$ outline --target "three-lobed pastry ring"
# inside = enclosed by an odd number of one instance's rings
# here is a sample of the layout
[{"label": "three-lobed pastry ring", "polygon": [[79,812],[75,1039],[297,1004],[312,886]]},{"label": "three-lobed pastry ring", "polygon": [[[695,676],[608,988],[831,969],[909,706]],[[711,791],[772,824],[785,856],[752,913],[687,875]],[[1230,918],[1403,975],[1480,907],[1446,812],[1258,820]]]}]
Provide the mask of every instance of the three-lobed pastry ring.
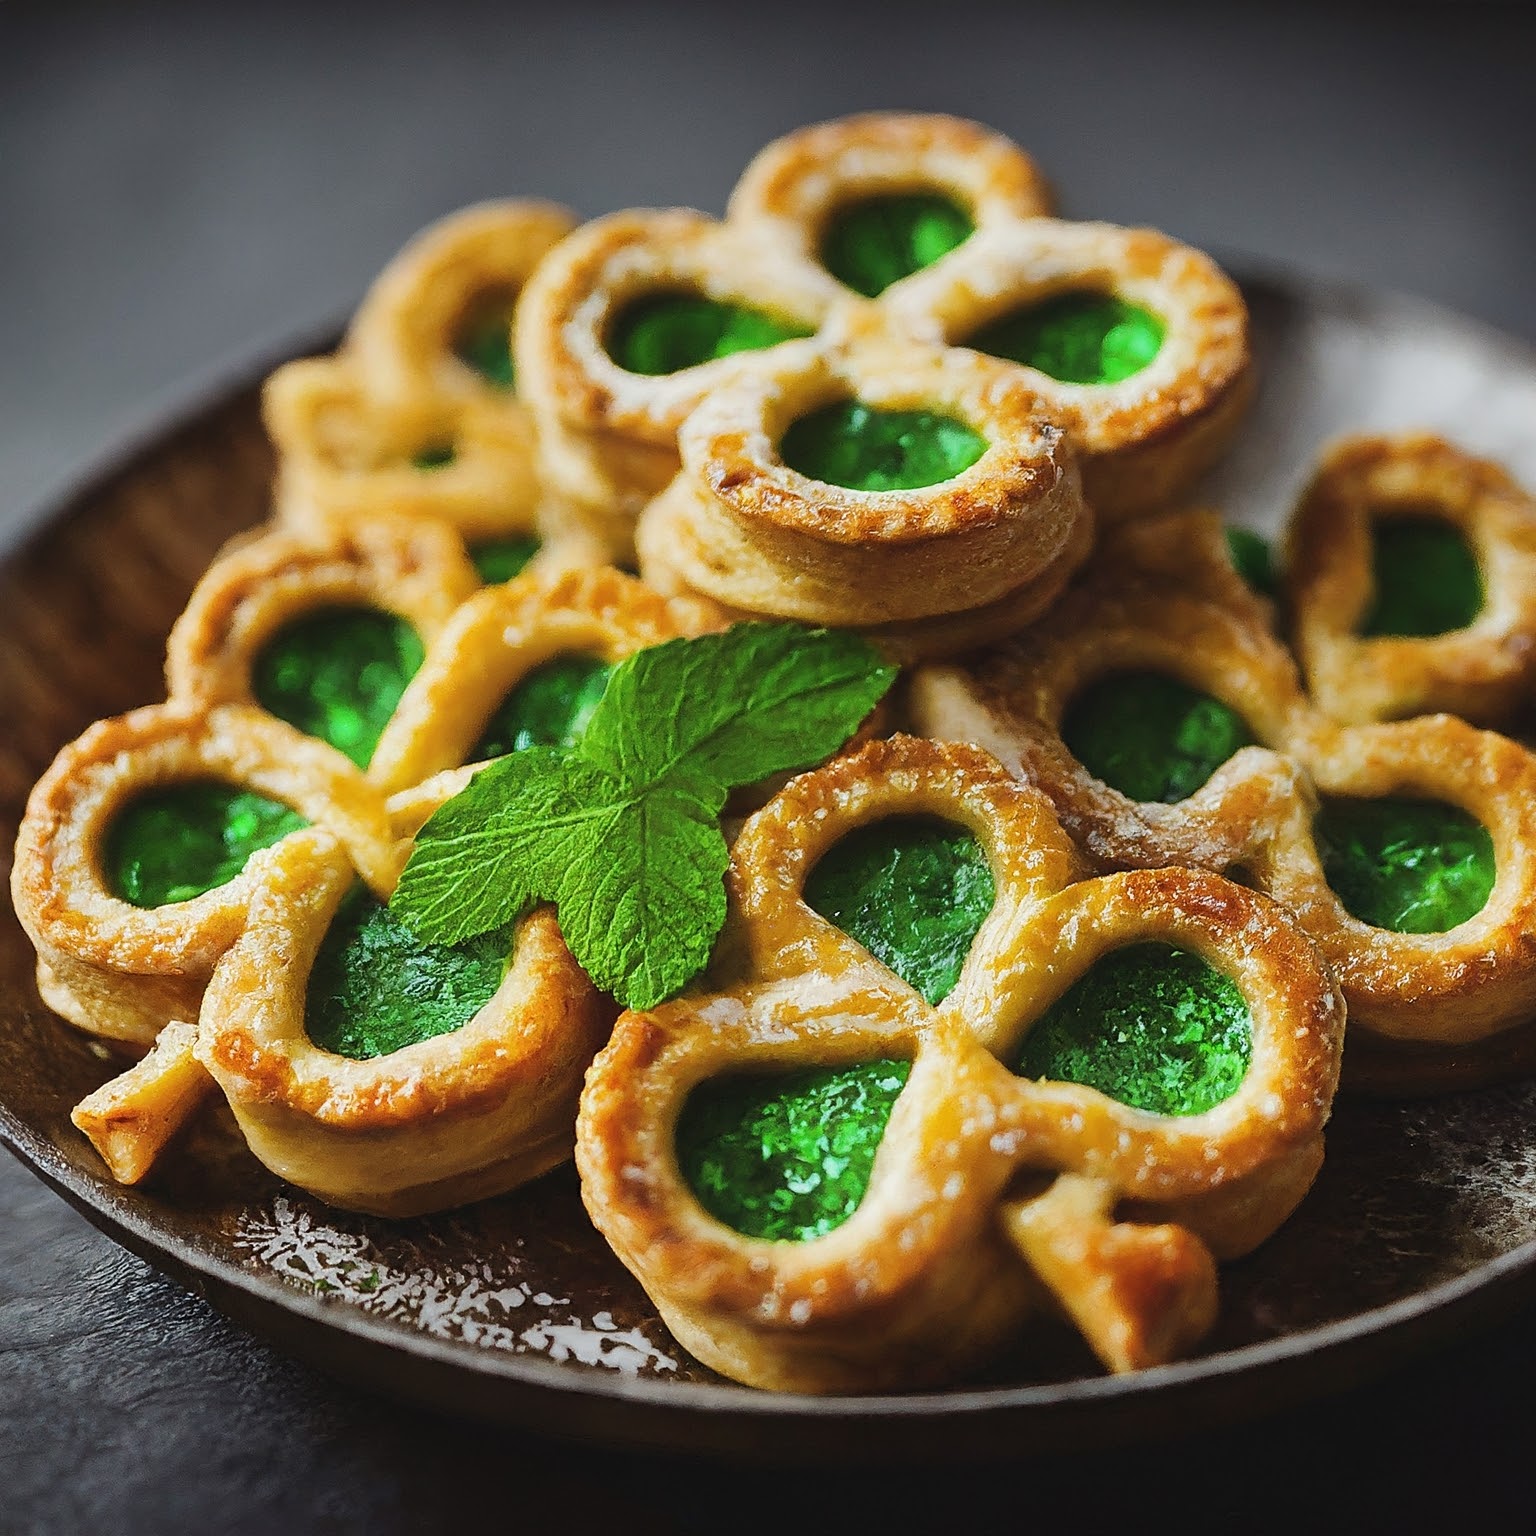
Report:
[{"label": "three-lobed pastry ring", "polygon": [[[952,653],[1013,630],[1045,610],[1088,551],[1088,509],[1111,522],[1166,503],[1215,457],[1235,426],[1248,390],[1247,314],[1239,291],[1205,256],[1154,232],[1053,220],[1034,164],[1008,140],[955,118],[873,114],[809,128],[765,148],[741,178],[723,223],[683,210],[625,212],[587,224],[548,254],[526,288],[514,323],[519,387],[539,426],[541,465],[551,491],[622,561],[634,536],[646,579],[663,590],[702,592],[738,614],[779,614],[864,628],[902,655]],[[864,462],[846,463],[817,442],[842,435],[865,440]],[[893,263],[883,276],[858,267],[874,251]],[[847,565],[855,541],[865,562],[851,585]]]},{"label": "three-lobed pastry ring", "polygon": [[[1536,996],[1536,757],[1516,742],[1443,713],[1377,721],[1385,700],[1444,704],[1457,675],[1483,704],[1517,686],[1530,628],[1499,632],[1536,594],[1536,581],[1514,579],[1536,519],[1506,480],[1441,443],[1417,438],[1355,440],[1330,453],[1303,500],[1291,537],[1290,614],[1303,656],[1335,617],[1330,593],[1343,582],[1362,600],[1371,583],[1369,543],[1358,522],[1410,502],[1421,520],[1440,507],[1479,506],[1488,539],[1513,539],[1516,559],[1486,562],[1506,589],[1485,629],[1368,641],[1340,631],[1325,644],[1376,656],[1373,686],[1345,694],[1326,660],[1307,694],[1292,655],[1271,628],[1271,607],[1242,581],[1214,513],[1177,513],[1127,528],[1105,542],[1086,581],[1054,608],[1050,620],[967,670],[925,667],[912,676],[910,712],[924,733],[980,743],[1045,795],[1098,869],[1178,865],[1237,873],[1294,912],[1337,974],[1351,1013],[1347,1082],[1366,1087],[1433,1091],[1518,1071],[1532,1053],[1528,1021]],[[1163,742],[1161,762],[1135,763],[1135,714],[1148,708],[1185,723],[1186,740]],[[1362,465],[1397,493],[1361,498]],[[1416,884],[1394,892],[1388,861],[1396,856]],[[1320,509],[1349,504],[1353,521],[1321,518]],[[1332,542],[1336,558],[1324,561],[1317,543]]]},{"label": "three-lobed pastry ring", "polygon": [[[1111,1370],[1165,1361],[1200,1338],[1215,1317],[1215,1257],[1246,1253],[1285,1219],[1316,1176],[1343,1036],[1343,1002],[1308,938],[1274,901],[1203,871],[1167,869],[1089,877],[1046,801],[977,748],[899,736],[875,742],[795,780],[747,822],[732,851],[728,928],[708,978],[672,1003],[623,1015],[589,1073],[578,1124],[577,1161],[589,1214],[688,1350],[724,1374],[759,1386],[824,1393],[948,1381],[990,1356],[1041,1307],[1066,1313]],[[939,818],[979,840],[996,892],[948,995],[924,994],[808,902],[807,882],[820,862],[850,836],[912,817]],[[1029,1060],[1032,1031],[1109,955],[1177,962],[1223,978],[1247,1023],[1243,1065],[1202,1081],[1185,1008],[1176,1045],[1102,1034],[1094,1049],[1143,1053],[1126,1072],[1145,1108],[1072,1075],[1065,1055]],[[821,1084],[806,1110],[808,1145],[761,1204],[733,1214],[730,1202],[770,1157],[770,1133],[745,1120],[742,1178],[710,1181],[689,1127],[710,1123],[710,1090],[768,1094],[809,1074]],[[864,1179],[843,1199],[852,1166]],[[844,1132],[869,1121],[863,1143]]]},{"label": "three-lobed pastry ring", "polygon": [[[136,1182],[216,1081],[256,1155],[282,1175],[340,1205],[399,1214],[468,1200],[517,1184],[570,1155],[576,1091],[612,1012],[566,950],[549,909],[534,910],[493,952],[415,945],[384,906],[424,819],[468,780],[471,765],[531,740],[561,740],[622,657],[710,623],[700,606],[667,601],[615,570],[570,571],[481,588],[456,533],[445,524],[377,513],[306,534],[281,525],[235,543],[207,572],[168,642],[169,701],[100,723],[64,749],[34,790],[18,843],[12,886],[18,914],[37,947],[45,1000],[78,1026],[149,1054],[82,1102],[74,1117],[121,1181]],[[336,951],[328,985],[345,990],[347,944],[394,956],[398,970],[440,963],[444,987],[467,1000],[452,1019],[405,1021],[390,1039],[310,1038],[306,998],[322,947]]]},{"label": "three-lobed pastry ring", "polygon": [[369,288],[336,355],[293,361],[272,373],[264,393],[264,418],[279,459],[274,501],[280,521],[303,532],[322,532],[334,520],[367,516],[377,508],[444,521],[460,531],[487,580],[504,580],[531,559],[540,570],[599,563],[596,550],[568,520],[549,520],[541,496],[533,420],[517,396],[511,356],[511,315],[517,296],[537,263],[575,224],[568,211],[540,201],[506,200],[474,205],[436,223],[400,251]]}]

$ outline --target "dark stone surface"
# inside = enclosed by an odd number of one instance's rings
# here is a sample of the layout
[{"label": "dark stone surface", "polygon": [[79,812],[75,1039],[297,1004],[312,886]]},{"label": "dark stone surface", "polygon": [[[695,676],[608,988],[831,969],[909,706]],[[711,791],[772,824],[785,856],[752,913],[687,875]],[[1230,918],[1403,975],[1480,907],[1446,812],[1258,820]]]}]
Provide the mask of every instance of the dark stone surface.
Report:
[{"label": "dark stone surface", "polygon": [[[978,116],[1021,138],[1056,176],[1069,212],[1156,223],[1194,241],[1421,292],[1536,337],[1536,212],[1529,147],[1530,51],[1519,7],[1128,7],[884,8],[882,26],[824,5],[521,7],[0,5],[0,543],[22,526],[25,508],[113,434],[152,414],[151,401],[254,340],[344,307],[412,228],[460,202],[506,190],[555,195],[590,213],[629,203],[688,201],[718,209],[738,168],[763,140],[800,122],[870,105],[938,107]],[[435,1418],[335,1384],[254,1341],[95,1232],[20,1167],[0,1157],[0,1532],[359,1531],[518,1529],[959,1528],[976,1521],[1110,1528],[1188,1512],[1231,1526],[1424,1524],[1454,1512],[1461,1527],[1530,1520],[1536,1312],[1321,1405],[1204,1436],[1133,1451],[1054,1458],[990,1470],[775,1474],[559,1445]]]},{"label": "dark stone surface", "polygon": [[429,1532],[483,1529],[716,1531],[740,1529],[963,1530],[1011,1507],[1020,1528],[1049,1529],[1069,1520],[1089,1531],[1139,1527],[1161,1512],[1189,1512],[1195,1526],[1266,1530],[1295,1519],[1317,1529],[1424,1529],[1432,1516],[1456,1514],[1462,1530],[1501,1516],[1530,1518],[1530,1381],[1536,1370],[1536,1314],[1521,1319],[1327,1403],[1199,1437],[1129,1450],[1054,1457],[990,1469],[770,1472],[696,1461],[590,1450],[455,1422],[373,1398],[316,1374],[257,1343],[97,1233],[7,1157],[0,1170],[0,1533],[129,1532]]}]

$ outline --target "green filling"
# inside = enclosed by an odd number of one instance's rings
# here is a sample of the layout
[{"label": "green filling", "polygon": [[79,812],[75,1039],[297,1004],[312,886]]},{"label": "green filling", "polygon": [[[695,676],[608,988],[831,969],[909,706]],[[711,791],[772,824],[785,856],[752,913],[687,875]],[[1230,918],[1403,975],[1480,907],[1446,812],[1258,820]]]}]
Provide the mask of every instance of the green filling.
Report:
[{"label": "green filling", "polygon": [[780,444],[780,457],[788,467],[814,480],[862,491],[882,491],[920,488],[952,479],[978,460],[987,449],[987,441],[962,421],[928,411],[883,411],[852,400],[824,407],[791,423]]},{"label": "green filling", "polygon": [[1491,836],[1481,823],[1461,809],[1439,802],[1399,798],[1337,799],[1325,801],[1314,822],[1314,835],[1326,878],[1348,912],[1376,928],[1415,934],[1444,932],[1472,918],[1484,908],[1496,880],[1496,863]]},{"label": "green filling", "polygon": [[190,781],[148,791],[127,802],[112,822],[105,845],[105,874],[109,889],[119,898],[143,909],[190,900],[237,877],[252,854],[309,824],[290,806],[251,791],[211,781]]},{"label": "green filling", "polygon": [[338,748],[360,767],[365,767],[407,684],[423,661],[423,645],[413,628],[397,616],[368,608],[334,608],[317,609],[285,625],[265,646],[254,663],[252,685],[256,699],[274,715]]},{"label": "green filling", "polygon": [[935,1006],[956,986],[975,934],[993,907],[995,892],[991,870],[979,842],[964,829],[930,817],[891,818],[851,832],[824,855],[805,884],[806,902],[856,940]]},{"label": "green filling", "polygon": [[690,294],[671,293],[646,296],[630,304],[614,320],[608,340],[608,353],[619,366],[630,372],[648,376],[667,375],[718,358],[771,347],[783,341],[812,334],[811,328],[752,308]]},{"label": "green filling", "polygon": [[360,885],[345,896],[318,952],[307,988],[305,1023],[309,1038],[322,1049],[356,1059],[372,1059],[462,1027],[493,997],[506,973],[512,944],[512,929],[505,927],[455,945],[425,944]]},{"label": "green filling", "polygon": [[592,656],[570,655],[557,657],[528,673],[503,700],[471,754],[472,762],[538,746],[569,746],[581,735],[604,692],[612,668],[606,663]]},{"label": "green filling", "polygon": [[1134,801],[1173,803],[1191,795],[1234,753],[1255,740],[1242,717],[1220,701],[1168,676],[1155,673],[1114,674],[1093,682],[1072,701],[1062,723],[1062,737],[1070,752],[1095,776]]},{"label": "green filling", "polygon": [[968,213],[949,199],[934,193],[874,196],[848,205],[834,213],[823,235],[819,252],[823,266],[844,285],[872,299],[897,281],[923,269],[965,241],[975,229]]},{"label": "green filling", "polygon": [[1176,1116],[1199,1114],[1228,1098],[1240,1085],[1250,1063],[1252,1036],[1250,1011],[1239,987],[1195,954],[1159,943],[1130,946],[1105,955],[1054,1004],[1031,1029],[1015,1068],[1022,1076],[1084,1084],[1136,1109]]},{"label": "green filling", "polygon": [[1250,529],[1234,526],[1226,529],[1225,534],[1229,557],[1237,572],[1250,588],[1265,596],[1275,596],[1276,584],[1272,552],[1268,541]]},{"label": "green filling", "polygon": [[1442,520],[1417,515],[1378,519],[1373,530],[1373,560],[1374,602],[1359,631],[1365,637],[1431,637],[1463,629],[1472,624],[1484,606],[1483,582],[1476,557],[1457,529]]},{"label": "green filling", "polygon": [[1092,385],[1112,385],[1142,370],[1156,357],[1166,333],[1162,322],[1148,311],[1112,295],[1086,292],[1066,293],[1001,317],[967,339],[966,346],[1028,366],[1063,382]]},{"label": "green filling", "polygon": [[454,338],[453,349],[457,357],[497,389],[510,393],[515,390],[515,367],[511,349],[511,302],[506,298],[493,296],[470,310]]},{"label": "green filling", "polygon": [[429,472],[444,468],[455,462],[457,456],[455,446],[451,443],[437,443],[426,446],[411,458],[411,466],[420,471]]},{"label": "green filling", "polygon": [[829,1233],[854,1214],[867,1189],[873,1162],[895,1102],[910,1073],[910,1061],[879,1060],[849,1067],[815,1069],[786,1074],[731,1075],[704,1082],[690,1094],[677,1125],[676,1144],[681,1173],[705,1209],[719,1221],[750,1237],[803,1242]]},{"label": "green filling", "polygon": [[478,542],[470,547],[470,557],[483,582],[489,585],[509,581],[519,574],[539,550],[541,542],[535,535],[516,535]]}]

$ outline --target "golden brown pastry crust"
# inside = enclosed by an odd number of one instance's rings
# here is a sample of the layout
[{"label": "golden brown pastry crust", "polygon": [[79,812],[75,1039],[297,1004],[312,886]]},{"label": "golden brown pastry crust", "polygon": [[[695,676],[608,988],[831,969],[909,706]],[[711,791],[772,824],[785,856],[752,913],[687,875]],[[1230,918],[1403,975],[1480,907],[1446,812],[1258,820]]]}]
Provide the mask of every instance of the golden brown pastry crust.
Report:
[{"label": "golden brown pastry crust", "polygon": [[167,681],[171,697],[202,705],[236,701],[252,704],[252,670],[261,647],[283,626],[309,612],[336,606],[372,607],[408,621],[427,645],[444,626],[459,603],[479,588],[479,578],[453,531],[439,522],[388,515],[336,519],[324,532],[305,533],[276,528],[235,542],[208,568],[171,632],[167,649]]},{"label": "golden brown pastry crust", "polygon": [[906,280],[882,300],[890,329],[922,341],[962,347],[984,326],[1018,309],[1075,291],[1112,294],[1156,314],[1166,327],[1163,343],[1151,363],[1113,384],[1073,384],[1013,363],[1068,433],[1079,458],[1086,497],[1107,524],[1169,507],[1226,448],[1245,411],[1253,389],[1247,311],[1240,291],[1209,257],[1154,230],[1038,218],[981,230],[942,261]]},{"label": "golden brown pastry crust", "polygon": [[[1447,710],[1483,726],[1505,724],[1527,701],[1536,667],[1536,504],[1498,465],[1472,457],[1433,434],[1344,438],[1325,454],[1287,529],[1286,585],[1295,647],[1317,706],[1339,721],[1358,723]],[[1470,627],[1433,638],[1363,637],[1357,632],[1372,598],[1372,520],[1397,513],[1429,515],[1458,529],[1476,555],[1485,587],[1484,607]]]},{"label": "golden brown pastry crust", "polygon": [[817,263],[820,239],[828,218],[841,206],[871,196],[934,191],[948,194],[969,213],[978,231],[1052,213],[1051,193],[1036,164],[1015,143],[975,122],[943,114],[875,113],[848,116],[802,128],[766,145],[747,166],[730,198],[727,222],[753,228],[760,239],[784,247],[806,261]]},{"label": "golden brown pastry crust", "polygon": [[396,855],[382,797],[342,755],[256,709],[234,705],[210,709],[180,699],[100,722],[64,748],[34,788],[20,829],[11,879],[16,914],[39,952],[39,987],[48,1005],[81,1028],[143,1049],[169,1019],[194,1019],[213,965],[243,927],[258,855],[235,880],[188,901],[145,910],[119,898],[105,883],[104,846],[113,820],[126,803],[144,791],[186,780],[216,780],[278,799],[336,835],[375,884],[390,878]]},{"label": "golden brown pastry crust", "polygon": [[478,399],[504,409],[516,400],[464,361],[456,344],[462,326],[488,305],[506,309],[509,343],[512,307],[540,260],[577,225],[570,210],[548,202],[508,199],[470,205],[432,224],[403,247],[374,281],[352,319],[343,348],[378,394],[406,397],[421,393]]},{"label": "golden brown pastry crust", "polygon": [[[337,354],[284,365],[269,378],[263,402],[267,427],[279,454],[276,501],[280,519],[306,532],[323,532],[333,520],[385,513],[442,519],[470,541],[538,534],[537,569],[593,563],[601,554],[543,493],[538,476],[535,427],[518,394],[491,383],[462,358],[457,344],[463,324],[488,305],[509,310],[540,258],[574,226],[569,211],[543,202],[507,200],[468,207],[425,229],[390,262],[367,293]],[[412,460],[450,448],[451,462],[419,465]]]},{"label": "golden brown pastry crust", "polygon": [[[338,1203],[394,1213],[452,1204],[510,1187],[569,1155],[579,1079],[612,1014],[568,955],[548,910],[521,925],[517,960],[497,997],[453,1044],[399,1053],[367,1068],[318,1050],[302,1034],[307,969],[337,900],[359,873],[387,899],[422,822],[470,777],[460,760],[508,688],[533,665],[560,651],[595,649],[608,660],[721,622],[711,606],[692,599],[670,601],[614,570],[571,572],[481,589],[454,532],[440,522],[386,517],[337,522],[322,536],[270,529],[235,541],[207,573],[170,639],[171,702],[97,725],[63,753],[35,790],[16,853],[15,902],[37,946],[43,996],[70,1020],[150,1054],[82,1102],[74,1117],[120,1180],[138,1181],[212,1086],[203,1058],[231,1099],[254,1151],[278,1172]],[[304,611],[355,602],[401,614],[427,639],[428,658],[397,710],[368,777],[326,743],[306,737],[249,701],[252,660],[273,632]],[[212,778],[248,787],[295,805],[316,827],[252,856],[240,877],[194,901],[146,911],[118,900],[103,886],[101,845],[117,807],[138,789],[182,778]],[[239,955],[210,1015],[201,1005],[216,964],[236,949]],[[329,1069],[352,1097],[344,1111],[314,1098]],[[185,1029],[202,1014],[205,1041],[194,1049]]]},{"label": "golden brown pastry crust", "polygon": [[821,270],[786,258],[772,243],[757,240],[692,210],[630,210],[592,221],[567,239],[542,263],[523,294],[515,326],[516,365],[524,397],[538,421],[543,471],[552,488],[568,503],[567,514],[586,520],[616,562],[631,555],[633,521],[643,503],[669,482],[678,467],[677,434],[684,420],[734,369],[734,359],[715,359],[668,375],[648,376],[628,372],[610,357],[605,340],[615,318],[630,303],[649,294],[692,292],[717,301],[742,303],[816,330],[842,295],[840,286]]},{"label": "golden brown pastry crust", "polygon": [[[542,496],[534,464],[534,429],[525,412],[472,396],[424,392],[397,397],[376,395],[352,360],[338,357],[305,359],[284,365],[268,378],[262,399],[265,424],[280,457],[275,501],[281,521],[307,532],[323,533],[335,519],[363,519],[380,511],[447,522],[469,539],[535,531]],[[413,462],[418,456],[452,449],[452,462],[424,467]]]},{"label": "golden brown pastry crust", "polygon": [[[961,654],[1017,632],[1047,613],[1088,557],[1093,545],[1093,521],[1085,506],[1064,549],[1039,574],[992,603],[932,618],[853,626],[899,666]],[[652,588],[673,597],[711,604],[723,620],[765,620],[774,616],[699,598],[683,571],[707,563],[708,557],[696,542],[689,514],[692,497],[681,496],[660,498],[648,508],[640,529],[643,539],[642,562],[645,581]],[[685,567],[682,550],[690,556]]]},{"label": "golden brown pastry crust", "polygon": [[[981,357],[889,344],[864,344],[835,350],[807,342],[782,345],[769,357],[744,362],[687,421],[679,440],[684,465],[670,487],[646,510],[638,537],[643,570],[657,560],[693,589],[736,609],[823,624],[865,626],[942,618],[999,603],[1048,573],[1079,542],[1085,516],[1076,469],[1062,434],[1006,367]],[[918,490],[866,492],[809,479],[783,463],[774,445],[794,419],[850,396],[887,410],[933,409],[963,421],[988,441],[981,458],[954,478]]]},{"label": "golden brown pastry crust", "polygon": [[[623,304],[646,293],[683,289],[745,303],[819,327],[816,345],[834,350],[852,343],[913,343],[936,351],[959,346],[983,323],[1018,305],[1077,288],[1114,292],[1154,310],[1168,327],[1158,358],[1132,378],[1107,386],[1065,385],[1014,363],[1000,362],[1046,400],[1082,455],[1090,503],[1109,522],[1166,504],[1221,452],[1242,411],[1250,389],[1246,309],[1239,291],[1208,258],[1155,232],[1054,221],[1039,173],[1017,146],[977,125],[942,116],[870,114],[807,128],[766,148],[743,175],[723,225],[687,211],[621,213],[581,229],[546,259],[526,292],[515,327],[519,375],[539,421],[545,473],[621,561],[628,558],[631,520],[647,498],[661,492],[678,468],[675,438],[689,412],[745,376],[722,358],[655,379],[620,369],[604,348],[607,325]],[[853,294],[820,267],[819,246],[827,215],[851,197],[925,189],[946,190],[972,211],[976,233],[926,268],[894,283],[875,300]],[[771,359],[806,352],[806,342],[764,349]]]},{"label": "golden brown pastry crust", "polygon": [[573,1111],[585,1068],[604,1035],[611,1011],[568,953],[549,909],[538,909],[518,924],[508,973],[493,998],[459,1029],[367,1061],[338,1056],[311,1043],[304,1025],[309,972],[338,905],[356,877],[344,853],[328,834],[297,834],[276,850],[253,889],[248,925],[217,966],[200,1017],[195,1055],[220,1086],[253,1153],[277,1174],[338,1206],[400,1217],[498,1194],[553,1167],[571,1154]]},{"label": "golden brown pastry crust", "polygon": [[71,1121],[92,1143],[119,1184],[140,1183],[173,1136],[184,1126],[212,1091],[214,1084],[195,1056],[196,1024],[174,1018],[163,1026],[150,1050],[141,1060],[82,1100],[71,1113]]},{"label": "golden brown pastry crust", "polygon": [[[912,719],[928,735],[977,742],[1049,797],[1069,831],[1101,869],[1190,864],[1218,871],[1235,868],[1294,913],[1340,979],[1354,1032],[1368,1032],[1381,1043],[1455,1049],[1463,1063],[1473,1043],[1487,1042],[1486,1070],[1497,1073],[1510,1054],[1503,1035],[1526,1023],[1536,999],[1536,757],[1507,739],[1444,715],[1366,726],[1340,726],[1309,704],[1289,655],[1268,630],[1264,607],[1246,594],[1221,552],[1221,526],[1210,513],[1193,513],[1148,522],[1111,543],[1085,583],[1033,630],[976,663],[975,669],[928,668],[913,675],[909,702]],[[1447,933],[1407,934],[1373,928],[1350,915],[1326,883],[1312,829],[1319,796],[1427,798],[1463,808],[1489,829],[1498,870],[1493,891],[1481,913]],[[1260,745],[1236,752],[1197,793],[1176,805],[1138,804],[1097,779],[1074,758],[1059,736],[1061,719],[1073,695],[1099,675],[1146,669],[1172,675],[1218,698],[1243,716]],[[1390,1081],[1428,1091],[1440,1086],[1434,1049],[1392,1059],[1379,1051],[1351,1052],[1351,1085]],[[1170,568],[1181,559],[1188,563],[1185,590],[1171,587]]]},{"label": "golden brown pastry crust", "polygon": [[430,646],[422,666],[408,686],[370,762],[369,776],[390,794],[462,765],[502,700],[532,669],[561,654],[591,654],[612,665],[638,650],[720,626],[712,610],[691,599],[667,600],[636,580],[611,569],[567,572],[544,584],[529,576],[481,591],[460,606]]},{"label": "golden brown pastry crust", "polygon": [[[1315,1173],[1342,1042],[1343,1005],[1306,937],[1274,902],[1201,871],[1137,871],[1074,883],[1078,859],[1045,802],[976,748],[895,737],[797,779],[742,829],[728,878],[732,915],[709,980],[682,999],[623,1017],[589,1073],[578,1125],[577,1158],[589,1213],[687,1348],[724,1374],[764,1387],[821,1392],[920,1386],[950,1380],[981,1363],[1047,1298],[1070,1314],[1109,1367],[1121,1370],[1166,1359],[1195,1340],[1215,1315],[1212,1252],[1243,1252],[1287,1216]],[[857,1212],[827,1236],[800,1244],[749,1239],[709,1217],[683,1182],[673,1147],[677,1114],[695,1084],[726,1071],[821,1066],[904,1055],[914,1060]],[[1036,1018],[1105,951],[1142,940],[1164,940],[1199,952],[1240,985],[1253,1013],[1253,1064],[1235,1095],[1205,1113],[1180,1120],[1133,1110],[1081,1085],[1023,1080],[1003,1066]],[[936,814],[971,829],[986,849],[998,891],[953,993],[936,1009],[802,901],[803,884],[817,858],[854,827],[894,814]],[[1136,1206],[1137,1223],[1119,1221],[1123,1201]]]}]

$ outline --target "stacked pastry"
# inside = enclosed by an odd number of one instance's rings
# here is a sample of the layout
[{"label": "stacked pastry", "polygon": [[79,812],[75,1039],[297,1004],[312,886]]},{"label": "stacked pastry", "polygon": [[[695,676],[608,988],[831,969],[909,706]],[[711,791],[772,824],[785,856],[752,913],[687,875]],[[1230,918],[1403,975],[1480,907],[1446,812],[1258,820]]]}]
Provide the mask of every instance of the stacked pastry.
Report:
[{"label": "stacked pastry", "polygon": [[[265,413],[279,456],[273,523],[214,563],[169,639],[167,701],[91,728],[38,783],[18,844],[14,888],[47,999],[69,1021],[142,1056],[75,1113],[117,1178],[136,1181],[205,1098],[223,1097],[256,1157],[329,1202],[399,1215],[505,1191],[575,1153],[591,1218],[688,1348],[735,1380],[806,1391],[879,1389],[954,1380],[985,1365],[1036,1315],[1069,1319],[1111,1370],[1162,1362],[1197,1345],[1216,1315],[1216,1261],[1249,1252],[1290,1215],[1318,1172],[1349,1006],[1361,1082],[1431,1088],[1520,1064],[1536,982],[1531,874],[1536,761],[1490,730],[1520,704],[1536,654],[1536,510],[1499,472],[1430,440],[1354,442],[1326,461],[1293,526],[1278,617],[1253,545],[1180,504],[1237,428],[1251,381],[1241,294],[1208,258],[1155,232],[1056,220],[1033,162],[999,135],[951,118],[869,115],[790,134],[753,160],[720,222],[686,210],[623,212],[580,227],[545,205],[487,204],[430,229],[380,276],[335,356],[289,364],[268,382]],[[611,672],[746,618],[855,631],[908,675],[831,761],[738,798],[720,934],[707,970],[621,1016],[577,962],[594,918],[559,899],[471,937],[429,943],[390,907],[404,868],[468,791],[582,742]],[[721,803],[669,758],[667,790],[709,848]],[[683,693],[644,729],[680,742],[700,701]],[[667,878],[721,895],[705,853]],[[737,712],[776,707],[754,677]],[[624,782],[633,810],[665,774]],[[472,879],[505,877],[498,853]]]}]

